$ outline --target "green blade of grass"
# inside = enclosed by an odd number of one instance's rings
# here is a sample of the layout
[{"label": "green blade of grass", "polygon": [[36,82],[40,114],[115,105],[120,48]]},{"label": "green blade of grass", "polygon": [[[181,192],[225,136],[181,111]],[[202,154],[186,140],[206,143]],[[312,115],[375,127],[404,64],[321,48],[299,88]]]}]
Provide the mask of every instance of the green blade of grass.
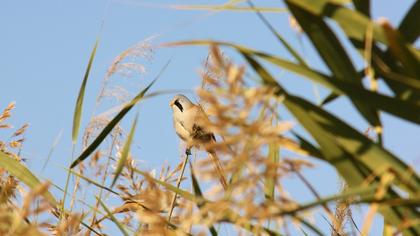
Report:
[{"label": "green blade of grass", "polygon": [[357,10],[363,14],[367,17],[370,17],[370,0],[352,0],[353,4]]},{"label": "green blade of grass", "polygon": [[[71,161],[75,160],[74,159],[74,155],[75,145],[77,142],[80,126],[82,112],[83,108],[84,96],[86,88],[87,80],[88,80],[91,68],[96,52],[99,42],[99,36],[96,41],[93,49],[90,56],[89,60],[81,86],[79,90],[79,92],[75,107],[74,115],[73,119],[72,138],[72,154]],[[66,194],[69,186],[70,177],[70,173],[68,170],[65,186],[65,192]],[[66,195],[65,193],[61,202],[61,212],[64,213],[64,207],[66,203]],[[64,218],[64,215],[60,216]]]},{"label": "green blade of grass", "polygon": [[[348,37],[356,39],[363,41],[368,24],[371,22],[370,19],[361,13],[357,12],[328,0],[289,0],[289,2],[315,15],[323,15],[329,17],[339,23],[340,25],[348,36]],[[379,26],[374,28],[374,38],[379,41],[385,44],[387,43],[385,36]]]},{"label": "green blade of grass", "polygon": [[[27,168],[18,161],[16,160],[12,157],[1,151],[0,152],[0,167],[3,168],[9,172],[10,174],[18,179],[28,186],[30,189],[34,189],[39,186],[41,185],[41,183],[37,177]],[[44,191],[43,196],[55,207],[58,203],[54,197],[49,191]]]},{"label": "green blade of grass", "polygon": [[323,106],[333,101],[338,98],[339,98],[340,95],[337,94],[333,92],[331,93],[327,96],[327,97],[323,99],[320,105]]},{"label": "green blade of grass", "polygon": [[414,78],[420,78],[420,65],[419,58],[414,55],[410,51],[407,47],[407,43],[403,37],[398,31],[394,30],[388,22],[383,22],[382,25],[386,36],[389,43],[389,48],[391,52],[394,56],[394,58],[398,58],[408,74]]},{"label": "green blade of grass", "polygon": [[96,149],[113,129],[122,119],[138,102],[142,100],[146,93],[160,76],[162,72],[166,69],[170,62],[169,60],[162,69],[158,75],[152,82],[127,104],[123,107],[119,113],[109,122],[96,138],[80,155],[70,166],[70,170],[76,166],[81,162],[85,160],[89,155],[93,153]]},{"label": "green blade of grass", "polygon": [[404,17],[404,18],[398,28],[399,30],[404,36],[408,42],[413,43],[417,40],[420,34],[420,28],[418,25],[419,18],[420,12],[420,1],[415,1],[410,9]]},{"label": "green blade of grass", "polygon": [[[311,13],[312,14],[320,16],[326,16],[337,22],[343,30],[346,35],[351,39],[363,42],[369,25],[373,25],[373,36],[374,40],[378,41],[388,46],[389,45],[384,32],[381,27],[373,22],[367,17],[361,13],[358,12],[339,4],[337,4],[330,0],[288,0],[289,3],[293,3],[294,5]],[[409,45],[408,47],[411,52],[420,57],[420,51],[417,51],[413,45]]]},{"label": "green blade of grass", "polygon": [[[285,102],[287,107],[305,128],[317,141],[320,144],[323,154],[331,164],[333,164],[349,185],[353,187],[361,184],[368,175],[365,172],[367,168],[372,176],[380,175],[380,170],[396,170],[402,177],[396,179],[395,184],[406,191],[413,194],[418,191],[418,178],[415,174],[411,175],[413,171],[394,156],[370,141],[366,143],[361,133],[355,137],[349,133],[347,129],[340,125],[336,126],[338,120],[334,120],[334,124],[330,123],[332,120],[326,121],[332,117],[319,110],[314,113],[315,106],[297,97],[289,95]],[[389,222],[396,226],[403,224],[405,218],[414,219],[419,218],[419,212],[410,207],[388,207],[382,206],[380,211]],[[407,235],[417,235],[420,231],[418,226],[414,226],[406,230]],[[388,195],[395,195],[395,193],[390,189]]]},{"label": "green blade of grass", "polygon": [[[403,181],[400,183],[402,188],[409,192],[415,192],[420,189],[420,180],[410,167],[401,161],[396,157],[368,138],[332,115],[310,103],[297,97],[291,96],[287,105],[289,109],[299,104],[300,108],[304,109],[308,112],[311,111],[315,113],[312,118],[316,123],[320,130],[316,129],[310,131],[310,132],[318,142],[322,138],[321,133],[329,132],[335,136],[337,144],[347,152],[369,167],[373,173],[381,170],[383,171],[392,169],[399,173]],[[304,123],[307,121],[300,117],[304,114],[299,113],[297,118]],[[305,128],[310,129],[309,123],[304,125]],[[315,131],[320,131],[319,134],[314,134]]]},{"label": "green blade of grass", "polygon": [[[360,186],[368,175],[378,176],[385,171],[391,170],[399,176],[395,179],[395,184],[409,193],[414,194],[418,192],[420,188],[420,179],[408,166],[396,157],[355,130],[331,114],[312,104],[301,98],[288,94],[262,66],[250,57],[245,58],[259,75],[265,84],[276,87],[285,97],[284,103],[288,110],[298,119],[300,123],[312,136],[320,146],[322,153],[326,160],[332,164],[346,180],[350,187]],[[415,220],[420,216],[419,212],[412,208],[404,207],[384,207],[379,210],[391,224],[398,226],[403,223],[405,216]],[[404,231],[409,235],[415,235],[420,231],[419,226],[413,226]],[[398,195],[390,188],[387,194],[392,197]]]},{"label": "green blade of grass", "polygon": [[[246,59],[254,69],[261,77],[262,81],[267,84],[277,87],[279,91],[281,91],[286,94],[285,104],[288,108],[293,107],[297,104],[303,108],[301,109],[306,109],[306,113],[312,110],[313,120],[310,120],[308,114],[303,116],[297,116],[297,117],[304,127],[310,129],[314,127],[319,127],[319,129],[311,131],[310,132],[317,141],[324,139],[319,135],[329,129],[329,136],[334,135],[332,143],[340,143],[340,148],[344,148],[348,153],[352,154],[373,170],[377,170],[381,166],[377,164],[379,163],[383,164],[383,170],[392,168],[402,175],[400,177],[410,181],[409,185],[416,189],[420,189],[420,178],[414,173],[407,173],[411,168],[368,138],[326,111],[298,97],[288,94],[262,66],[256,61],[250,57],[246,56]],[[309,121],[312,125],[307,124],[307,127],[304,121]],[[405,189],[408,191],[412,191],[414,189]],[[320,124],[315,123],[320,122]]]},{"label": "green blade of grass", "polygon": [[[99,36],[96,41],[93,49],[90,55],[89,61],[84,76],[79,92],[76,102],[73,118],[72,139],[73,146],[72,147],[72,154],[71,161],[73,161],[74,157],[75,144],[77,143],[77,140],[79,132],[82,112],[83,108],[84,97],[86,88],[87,81],[89,77],[90,72],[99,42]],[[64,209],[66,202],[66,195],[69,185],[70,177],[70,173],[68,170],[65,186],[65,193],[61,202],[61,212],[64,213]],[[64,218],[64,215],[60,216]]]},{"label": "green blade of grass", "polygon": [[[292,70],[303,75],[307,78],[314,81],[319,82],[329,87],[335,92],[339,94],[344,94],[350,97],[354,100],[360,103],[362,102],[370,107],[385,111],[396,116],[418,124],[420,124],[420,114],[413,111],[420,110],[420,105],[418,104],[396,98],[389,97],[363,88],[347,81],[335,80],[334,79],[315,72],[307,70],[303,68],[298,69],[293,65],[284,63],[278,60],[276,63],[286,69]],[[244,57],[250,58],[250,54],[243,53]]]},{"label": "green blade of grass", "polygon": [[[351,60],[338,39],[328,25],[322,20],[322,15],[318,16],[311,14],[288,1],[286,3],[296,19],[309,38],[316,49],[336,79],[343,80],[352,83],[356,86],[363,88],[360,76],[358,74]],[[381,125],[378,112],[371,107],[369,107],[362,101],[355,101],[349,93],[348,97],[363,116],[373,127],[380,127]]]},{"label": "green blade of grass", "polygon": [[102,200],[96,197],[97,200],[107,213],[110,218],[112,222],[114,222],[124,236],[129,236],[129,235],[125,229],[122,223],[121,223],[117,220],[113,214],[102,201]]},{"label": "green blade of grass", "polygon": [[90,55],[89,61],[84,76],[79,92],[78,97],[76,103],[73,120],[72,138],[72,142],[75,143],[77,142],[78,134],[79,134],[80,124],[82,112],[83,107],[84,97],[87,81],[89,77],[90,72],[93,61],[96,54],[97,49],[99,42],[99,38],[98,38],[95,43],[94,47]]},{"label": "green blade of grass", "polygon": [[[294,73],[299,74],[308,78],[312,77],[317,80],[315,81],[334,90],[335,77],[331,77],[327,75],[313,69],[308,68],[298,68],[298,65],[294,63],[275,56],[266,53],[241,46],[223,42],[214,42],[223,45],[232,47],[243,53],[256,56],[271,63],[275,65],[280,66]],[[416,79],[398,74],[398,78],[390,77],[391,82],[396,83],[406,89],[411,89],[417,92],[420,92],[420,82]],[[327,84],[326,81],[330,81]],[[207,42],[210,43],[210,41]]]},{"label": "green blade of grass", "polygon": [[299,54],[286,40],[280,33],[278,33],[272,25],[264,16],[254,5],[251,1],[247,1],[251,8],[255,11],[257,15],[264,24],[277,39],[297,61],[298,62],[303,66],[308,67],[305,61]]},{"label": "green blade of grass", "polygon": [[[418,197],[409,198],[399,197],[384,199],[380,199],[378,200],[373,197],[370,199],[363,199],[362,202],[367,203],[380,203],[381,205],[394,206],[399,206],[418,207],[420,204],[420,198]],[[361,202],[359,199],[357,202]]]},{"label": "green blade of grass", "polygon": [[320,55],[337,79],[352,81],[361,85],[361,80],[351,60],[338,39],[328,25],[324,22],[322,18],[311,14],[301,9],[296,7],[288,1],[286,1],[291,11],[301,27],[305,32]]},{"label": "green blade of grass", "polygon": [[[394,81],[394,74],[398,74],[398,82],[404,77],[399,74],[408,74],[402,68],[399,62],[397,62],[393,56],[389,47],[386,52],[382,52],[376,45],[373,52],[378,55],[373,58],[373,65],[378,74],[382,76],[387,84],[399,97],[416,102],[420,101],[420,93],[416,92],[409,88],[402,86]],[[416,41],[420,34],[420,27],[418,27],[418,18],[420,14],[420,1],[415,1],[410,9],[404,17],[400,24],[398,28],[399,32],[403,35],[406,41],[412,44]],[[381,61],[388,67],[388,71],[382,70],[383,66],[379,66]],[[362,46],[363,48],[363,43],[356,43],[355,46],[358,47]]]},{"label": "green blade of grass", "polygon": [[298,140],[301,148],[309,153],[310,156],[315,157],[322,160],[327,160],[323,156],[321,152],[318,147],[317,147],[301,136],[295,132],[292,131],[292,133]]},{"label": "green blade of grass", "polygon": [[114,178],[110,187],[111,188],[114,186],[125,165],[130,151],[131,145],[133,139],[137,124],[138,118],[138,112],[133,123],[126,141],[121,152],[121,155],[118,161],[116,171],[115,169],[115,174]]},{"label": "green blade of grass", "polygon": [[[406,100],[411,100],[417,103],[420,99],[420,93],[413,91],[410,87],[402,86],[399,82],[408,75],[399,62],[392,55],[389,48],[385,51],[381,49],[375,44],[372,45],[371,57],[367,57],[366,48],[366,42],[359,39],[350,38],[350,40],[361,56],[365,58],[367,62],[372,61],[371,65],[374,70],[376,75],[384,80],[397,96]],[[417,0],[411,8],[402,21],[399,27],[400,32],[406,39],[411,44],[415,41],[420,33],[420,29],[418,26],[418,15],[420,15],[420,4]],[[367,30],[371,30],[372,23],[367,29]],[[370,1],[365,1],[361,0],[362,4]],[[382,30],[382,26],[378,28]]]}]

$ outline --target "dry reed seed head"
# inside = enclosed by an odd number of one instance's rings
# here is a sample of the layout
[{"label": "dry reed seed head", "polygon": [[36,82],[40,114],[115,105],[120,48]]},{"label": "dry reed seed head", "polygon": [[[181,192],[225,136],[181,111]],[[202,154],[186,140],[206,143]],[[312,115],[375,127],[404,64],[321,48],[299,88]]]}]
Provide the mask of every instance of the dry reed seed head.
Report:
[{"label": "dry reed seed head", "polygon": [[211,68],[223,69],[220,71],[224,71],[223,70],[226,66],[228,64],[226,58],[223,53],[220,49],[216,44],[212,44],[210,47],[210,54],[211,64],[208,64],[213,67]]},{"label": "dry reed seed head", "polygon": [[12,136],[13,137],[19,136],[25,133],[25,132],[29,126],[29,124],[24,124],[23,126],[16,131],[15,132]]},{"label": "dry reed seed head", "polygon": [[130,92],[128,90],[121,86],[117,85],[113,86],[110,86],[105,89],[102,94],[102,97],[105,98],[110,98],[117,99],[115,100],[119,103],[124,103],[128,101],[132,96]]},{"label": "dry reed seed head", "polygon": [[7,147],[5,142],[1,141],[0,142],[0,151],[4,151],[3,152],[6,150],[6,146]]},{"label": "dry reed seed head", "polygon": [[162,212],[169,208],[171,200],[173,195],[172,192],[165,190],[162,189],[158,186],[151,180],[146,179],[147,183],[147,184],[144,188],[140,189],[139,188],[139,192],[135,194],[134,200],[138,199],[141,204],[149,211],[153,212],[158,213]]},{"label": "dry reed seed head", "polygon": [[[110,118],[103,116],[95,116],[89,123],[86,128],[83,137],[83,142],[85,147],[87,147],[97,136],[110,121]],[[111,132],[111,138],[115,138],[120,137],[123,133],[123,129],[118,123]]]},{"label": "dry reed seed head", "polygon": [[81,235],[81,223],[83,218],[82,214],[81,214],[74,213],[69,215],[60,221],[60,224],[56,227],[53,228],[53,234],[58,236],[73,235]]},{"label": "dry reed seed head", "polygon": [[9,175],[5,175],[5,173],[1,173],[0,178],[0,205],[3,204],[4,204],[13,199],[16,197],[16,188],[18,184],[18,182],[14,177]]},{"label": "dry reed seed head", "polygon": [[140,64],[128,62],[127,63],[123,63],[119,65],[118,69],[118,73],[122,76],[126,78],[131,78],[137,75],[140,75],[146,73],[146,70],[144,66]]},{"label": "dry reed seed head", "polygon": [[136,213],[139,221],[142,222],[142,226],[143,226],[140,231],[141,235],[167,235],[170,231],[167,226],[165,217],[164,217],[159,214],[155,212],[144,209],[139,209]]},{"label": "dry reed seed head", "polygon": [[[347,198],[337,200],[336,204],[335,211],[334,215],[336,220],[334,221],[333,222],[334,231],[340,233],[340,235],[346,234],[345,231],[345,227],[347,222],[349,222],[352,218],[351,208],[350,207],[351,203],[351,199]],[[347,186],[343,181],[341,188],[341,192],[343,192],[347,190]]]},{"label": "dry reed seed head", "polygon": [[0,235],[12,235],[15,230],[20,226],[22,227],[22,221],[19,216],[17,212],[15,207],[9,204],[0,204]]},{"label": "dry reed seed head", "polygon": [[225,217],[226,213],[225,213],[230,207],[229,203],[221,201],[207,203],[199,208],[196,208],[195,203],[184,201],[180,202],[184,203],[177,213],[180,224],[179,227],[183,229],[187,232],[190,227],[201,225],[206,226],[212,225],[223,219]]},{"label": "dry reed seed head", "polygon": [[98,162],[103,155],[101,151],[99,150],[95,152],[93,156],[90,160],[90,161],[89,165],[91,166],[95,166],[99,163]]},{"label": "dry reed seed head", "polygon": [[11,109],[12,111],[15,107],[15,102],[11,102],[3,111],[0,115],[0,123],[4,122],[7,119],[11,116]]},{"label": "dry reed seed head", "polygon": [[212,45],[210,51],[210,52],[203,66],[204,69],[203,69],[201,73],[202,77],[202,82],[201,86],[204,90],[205,89],[207,85],[212,85],[225,76],[225,69],[224,71],[225,65],[231,64],[230,63],[230,58],[227,57],[217,46],[218,45]]},{"label": "dry reed seed head", "polygon": [[[0,235],[45,235],[39,231],[40,228],[49,224],[41,221],[32,221],[30,225],[26,221],[26,219],[40,215],[48,212],[51,208],[51,204],[40,196],[47,191],[49,184],[43,184],[32,190],[27,194],[23,197],[22,206],[16,206],[12,204],[10,200],[0,203]],[[41,197],[41,201],[38,201],[34,204],[37,197]],[[11,179],[13,183],[16,181]]]},{"label": "dry reed seed head", "polygon": [[[50,186],[50,182],[45,182],[38,186],[33,189],[26,194],[25,195],[23,200],[23,204],[20,213],[23,219],[31,216],[35,216],[47,211],[51,209],[53,207],[52,206],[43,196],[48,190]],[[33,204],[35,205],[35,209],[31,209]],[[40,199],[40,202],[35,200]]]},{"label": "dry reed seed head", "polygon": [[234,65],[228,67],[227,76],[227,82],[230,84],[237,84],[238,82],[242,82],[241,79],[243,78],[245,70],[245,68],[244,66],[238,67]]},{"label": "dry reed seed head", "polygon": [[9,142],[9,147],[14,148],[21,148],[22,146],[22,142],[23,144],[24,139],[20,139],[18,140]]},{"label": "dry reed seed head", "polygon": [[12,128],[12,126],[8,124],[0,124],[0,129],[8,129]]},{"label": "dry reed seed head", "polygon": [[[139,64],[131,63],[140,58],[148,60],[152,60],[154,53],[154,48],[151,43],[152,39],[146,39],[146,40],[139,42],[133,46],[124,51],[115,58],[108,69],[105,78],[106,82],[113,74],[122,72],[123,71],[129,69],[132,73],[136,72],[141,74],[145,72],[145,67]],[[132,62],[123,63],[124,60],[128,60]]]},{"label": "dry reed seed head", "polygon": [[99,94],[97,99],[97,103],[100,104],[104,98],[109,98],[116,99],[117,102],[125,102],[131,98],[130,89],[120,85],[121,80],[113,80],[109,79],[115,74],[119,74],[121,78],[126,78],[139,77],[146,73],[146,68],[136,60],[140,59],[144,59],[148,61],[152,60],[154,52],[154,48],[151,43],[151,39],[147,39],[129,48],[117,56],[113,61],[108,69],[106,74],[104,78],[102,88]]},{"label": "dry reed seed head", "polygon": [[[21,137],[19,139],[18,137],[23,135],[26,130],[28,126],[28,124],[24,124],[21,128],[17,129],[11,136],[10,134],[10,139],[14,138],[18,138],[15,140],[12,140],[7,142],[1,141],[0,142],[0,151],[1,151],[17,160],[21,160],[21,158],[16,155],[13,151],[12,151],[8,149],[22,148],[23,143],[25,139]],[[11,114],[11,109],[12,111],[15,107],[15,102],[11,102],[3,111],[0,115],[0,129],[2,128],[3,129],[12,128],[12,125],[8,124],[2,124],[2,121],[3,122],[9,118],[10,118]]]}]

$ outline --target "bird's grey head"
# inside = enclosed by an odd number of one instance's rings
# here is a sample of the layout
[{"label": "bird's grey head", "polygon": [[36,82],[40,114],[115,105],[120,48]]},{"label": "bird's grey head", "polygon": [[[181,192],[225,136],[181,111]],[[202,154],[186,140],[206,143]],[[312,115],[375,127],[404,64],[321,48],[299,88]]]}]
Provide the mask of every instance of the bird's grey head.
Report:
[{"label": "bird's grey head", "polygon": [[170,105],[172,109],[177,109],[182,112],[185,110],[183,109],[187,109],[194,105],[187,97],[181,94],[178,94],[171,100]]}]

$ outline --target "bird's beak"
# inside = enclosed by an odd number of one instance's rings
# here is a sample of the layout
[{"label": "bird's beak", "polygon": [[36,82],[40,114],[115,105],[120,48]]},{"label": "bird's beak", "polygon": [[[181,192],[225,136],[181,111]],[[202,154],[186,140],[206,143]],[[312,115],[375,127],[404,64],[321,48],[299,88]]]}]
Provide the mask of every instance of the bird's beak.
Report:
[{"label": "bird's beak", "polygon": [[174,100],[171,100],[171,102],[169,104],[171,108],[174,104]]}]

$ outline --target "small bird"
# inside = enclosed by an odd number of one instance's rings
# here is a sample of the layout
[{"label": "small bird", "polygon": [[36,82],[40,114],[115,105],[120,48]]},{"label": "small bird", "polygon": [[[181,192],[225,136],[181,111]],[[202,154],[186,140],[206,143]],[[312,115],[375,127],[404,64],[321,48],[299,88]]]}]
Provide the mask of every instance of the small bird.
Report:
[{"label": "small bird", "polygon": [[[186,153],[187,155],[191,155],[190,150],[193,146],[200,148],[205,146],[201,144],[204,144],[211,142],[216,142],[214,134],[210,132],[206,131],[205,127],[201,127],[203,123],[209,119],[204,112],[201,107],[193,103],[185,96],[181,94],[178,94],[171,100],[170,105],[173,111],[173,122],[175,130],[178,136],[187,144]],[[228,188],[227,187],[227,183],[224,174],[222,166],[215,152],[212,150],[207,149],[206,151],[208,152],[218,173],[220,176],[220,181],[224,189]]]}]

